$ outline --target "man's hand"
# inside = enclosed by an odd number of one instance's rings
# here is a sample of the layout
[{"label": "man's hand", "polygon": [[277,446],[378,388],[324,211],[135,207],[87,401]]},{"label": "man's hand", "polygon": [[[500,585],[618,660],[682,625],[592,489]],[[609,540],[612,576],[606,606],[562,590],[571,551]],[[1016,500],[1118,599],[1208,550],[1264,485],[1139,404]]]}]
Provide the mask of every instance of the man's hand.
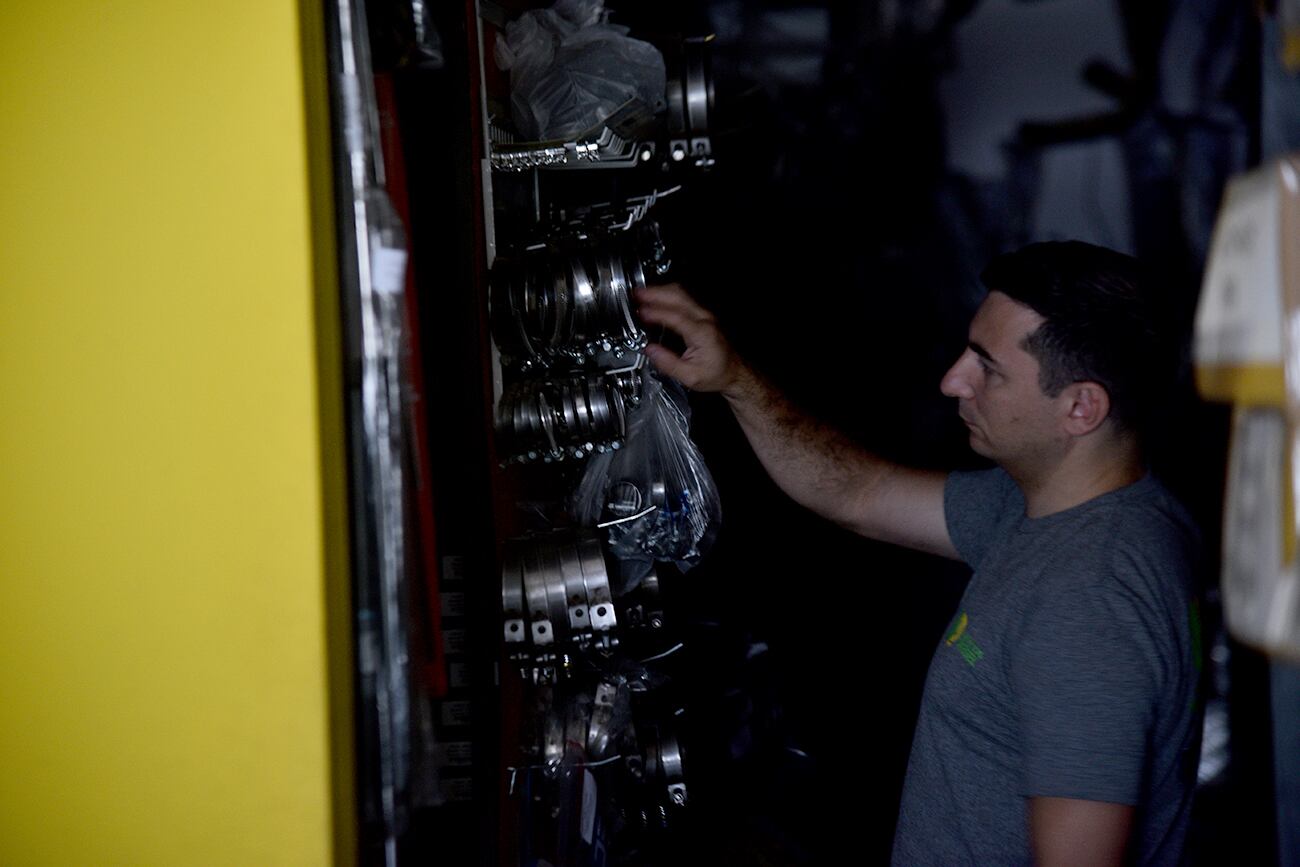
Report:
[{"label": "man's hand", "polygon": [[680,356],[659,344],[652,344],[644,350],[656,368],[691,389],[707,392],[719,392],[730,398],[735,398],[752,389],[753,375],[722,334],[713,315],[694,301],[677,283],[638,290],[636,294],[639,317],[647,324],[663,325],[680,335],[686,343],[686,349]]}]

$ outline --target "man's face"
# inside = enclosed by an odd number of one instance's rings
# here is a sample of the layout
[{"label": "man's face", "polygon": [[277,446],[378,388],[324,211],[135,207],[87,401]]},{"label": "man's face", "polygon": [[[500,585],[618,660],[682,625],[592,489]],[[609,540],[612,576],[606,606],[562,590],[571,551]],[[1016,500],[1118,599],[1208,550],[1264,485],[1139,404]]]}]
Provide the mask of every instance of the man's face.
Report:
[{"label": "man's face", "polygon": [[990,292],[970,324],[968,346],[940,382],[941,393],[958,399],[958,413],[969,429],[971,449],[1012,471],[1031,472],[1047,464],[1068,439],[1060,427],[1061,401],[1044,395],[1039,384],[1039,361],[1024,348],[1024,340],[1045,321],[1037,312],[997,291]]}]

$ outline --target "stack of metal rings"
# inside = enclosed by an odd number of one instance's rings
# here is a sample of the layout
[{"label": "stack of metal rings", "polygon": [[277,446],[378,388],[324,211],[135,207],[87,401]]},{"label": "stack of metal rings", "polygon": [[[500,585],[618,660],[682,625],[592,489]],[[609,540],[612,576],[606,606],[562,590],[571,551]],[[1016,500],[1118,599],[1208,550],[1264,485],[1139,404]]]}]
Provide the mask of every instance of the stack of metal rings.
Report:
[{"label": "stack of metal rings", "polygon": [[551,461],[585,457],[592,453],[618,448],[626,432],[624,395],[613,377],[595,374],[556,380],[540,380],[515,384],[504,391],[497,407],[496,423],[501,451],[512,461],[544,460]]},{"label": "stack of metal rings", "polygon": [[505,645],[525,676],[536,682],[555,682],[569,665],[569,652],[595,644],[606,647],[616,644],[613,633],[617,623],[603,551],[598,537],[591,531],[578,529],[510,540],[504,546],[502,565],[502,591]]},{"label": "stack of metal rings", "polygon": [[645,346],[646,336],[632,315],[632,293],[647,284],[645,270],[633,239],[621,239],[529,254],[518,258],[499,258],[493,270],[489,300],[493,335],[501,352],[513,361],[550,363],[557,360],[586,363],[605,353],[615,361]]},{"label": "stack of metal rings", "polygon": [[711,38],[687,38],[682,41],[678,50],[669,54],[671,73],[667,88],[667,109],[666,116],[670,137],[670,157],[675,163],[690,159],[698,168],[706,168],[714,164],[709,136],[710,118],[714,111],[714,85],[711,70]]},{"label": "stack of metal rings", "polygon": [[677,737],[668,730],[650,731],[644,754],[646,777],[665,787],[669,803],[678,806],[685,806],[687,802],[687,793],[684,778],[683,752]]},{"label": "stack of metal rings", "polygon": [[600,681],[590,690],[583,689],[568,695],[547,691],[538,700],[539,720],[530,742],[525,743],[525,751],[540,762],[543,770],[553,775],[565,760],[581,764],[607,759],[624,747],[636,746],[636,754],[629,752],[628,759],[638,772],[643,772],[644,764],[631,725],[630,692],[628,682],[618,679]]}]

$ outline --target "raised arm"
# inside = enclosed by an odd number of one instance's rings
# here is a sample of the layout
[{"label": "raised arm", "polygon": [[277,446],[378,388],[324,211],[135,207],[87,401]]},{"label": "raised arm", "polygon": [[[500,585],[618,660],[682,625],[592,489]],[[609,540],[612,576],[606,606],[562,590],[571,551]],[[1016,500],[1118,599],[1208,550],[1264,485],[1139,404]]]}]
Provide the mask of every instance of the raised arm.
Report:
[{"label": "raised arm", "polygon": [[953,558],[958,557],[947,532],[943,511],[944,474],[902,467],[871,454],[834,429],[807,416],[744,362],[728,343],[711,315],[676,285],[648,288],[638,293],[639,313],[644,322],[662,325],[680,334],[687,346],[681,356],[656,343],[647,348],[647,354],[658,369],[694,390],[722,393],[766,470],[778,485],[799,504],[861,535]]}]

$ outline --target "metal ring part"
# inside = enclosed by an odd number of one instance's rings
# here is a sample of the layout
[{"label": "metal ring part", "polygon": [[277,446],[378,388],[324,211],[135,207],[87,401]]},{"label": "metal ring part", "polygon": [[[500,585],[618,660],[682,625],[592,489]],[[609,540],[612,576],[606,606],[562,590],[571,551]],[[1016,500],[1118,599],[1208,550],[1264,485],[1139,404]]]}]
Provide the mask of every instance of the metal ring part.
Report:
[{"label": "metal ring part", "polygon": [[559,562],[566,598],[568,620],[573,634],[588,632],[591,627],[589,601],[581,563],[576,550],[570,546],[565,546],[559,550]]},{"label": "metal ring part", "polygon": [[684,781],[684,764],[681,749],[676,738],[671,735],[666,735],[661,737],[659,744],[659,764],[667,786],[668,795],[670,802],[682,807],[686,804],[686,789]]},{"label": "metal ring part", "polygon": [[560,641],[572,637],[568,627],[570,621],[566,595],[566,584],[563,572],[561,553],[553,538],[536,545],[541,578],[546,591],[548,618],[556,632],[555,640]]},{"label": "metal ring part", "polygon": [[536,353],[525,328],[524,306],[526,302],[525,294],[527,282],[527,263],[505,260],[494,270],[493,281],[495,302],[491,306],[493,333],[501,349],[508,354],[515,354],[522,358],[532,358]]},{"label": "metal ring part", "polygon": [[558,387],[557,401],[560,411],[560,417],[563,421],[563,425],[566,436],[566,440],[570,440],[581,435],[579,427],[578,413],[571,385],[570,383],[561,383]]},{"label": "metal ring part", "polygon": [[545,324],[549,313],[549,295],[541,289],[544,275],[541,263],[534,261],[527,265],[518,291],[521,299],[518,309],[521,314],[523,328],[535,350],[540,350],[546,345]]},{"label": "metal ring part", "polygon": [[523,576],[531,638],[533,645],[542,646],[553,644],[555,639],[554,627],[549,618],[549,598],[536,547],[525,548],[523,559]]},{"label": "metal ring part", "polygon": [[614,628],[617,624],[604,557],[598,537],[589,531],[578,531],[577,544],[584,575],[589,603],[591,607],[590,615],[593,631],[608,631]]},{"label": "metal ring part", "polygon": [[589,759],[602,759],[608,751],[613,734],[609,727],[618,690],[614,684],[603,682],[597,685],[593,701],[590,723],[586,739],[586,745]]},{"label": "metal ring part", "polygon": [[526,677],[531,675],[534,682],[551,681],[570,668],[569,648],[582,648],[594,641],[606,648],[618,643],[613,633],[618,623],[600,539],[592,530],[560,530],[543,535],[509,540],[503,548],[502,587],[504,635]]},{"label": "metal ring part", "polygon": [[594,417],[589,394],[584,381],[577,380],[570,383],[570,388],[577,410],[580,428],[584,436],[588,439],[594,438],[598,430]]},{"label": "metal ring part", "polygon": [[589,377],[584,384],[585,402],[590,416],[593,435],[598,436],[602,433],[616,437],[623,437],[624,431],[611,427],[611,415],[608,397],[609,388],[602,386],[601,380]]},{"label": "metal ring part", "polygon": [[625,261],[628,256],[628,245],[623,245],[621,249],[609,250],[608,257],[611,279],[609,286],[613,310],[612,321],[624,340],[631,340],[636,338],[642,333],[631,312],[631,296],[635,290],[645,286],[644,274],[635,250],[631,250],[631,261],[634,267],[629,269]]},{"label": "metal ring part", "polygon": [[[512,320],[511,326],[528,358],[537,357],[540,346],[537,332],[531,328],[538,314],[539,300],[533,291],[536,262],[531,258],[527,257],[517,261],[503,260],[494,268],[494,272],[499,269],[505,273],[506,295]],[[494,333],[509,330],[503,325],[498,325]]]},{"label": "metal ring part", "polygon": [[502,598],[504,625],[504,641],[508,644],[524,643],[527,639],[527,631],[525,627],[525,605],[522,564],[520,560],[517,543],[508,542],[503,546],[502,569]]},{"label": "metal ring part", "polygon": [[707,55],[703,45],[687,43],[684,92],[686,123],[691,134],[706,134],[709,126],[709,114],[712,107],[712,84],[707,68]]},{"label": "metal ring part", "polygon": [[562,260],[554,260],[551,264],[551,279],[550,286],[554,288],[551,297],[551,317],[546,324],[546,332],[549,336],[547,342],[554,350],[570,342],[572,331],[572,294],[574,290],[571,282],[574,278],[570,271],[569,263]]},{"label": "metal ring part", "polygon": [[680,779],[683,774],[683,763],[680,748],[675,737],[667,735],[661,738],[659,746],[660,747],[659,760],[660,768],[667,780]]},{"label": "metal ring part", "polygon": [[552,454],[559,452],[555,435],[554,423],[555,419],[551,405],[543,391],[538,391],[535,396],[535,400],[529,402],[530,408],[535,412],[538,422],[537,426],[545,437],[546,442]]},{"label": "metal ring part", "polygon": [[603,390],[603,395],[608,402],[611,410],[611,415],[610,425],[620,439],[626,435],[626,411],[622,391],[618,388],[607,385]]},{"label": "metal ring part", "polygon": [[[642,224],[635,239],[627,231],[595,240],[585,239],[579,246],[539,253],[531,251],[518,258],[502,257],[494,269],[488,290],[493,337],[508,360],[528,366],[538,362],[548,367],[556,363],[617,367],[627,351],[643,348],[646,336],[633,315],[632,291],[646,284],[645,261],[653,261],[662,270],[661,244],[656,233]],[[650,260],[641,256],[646,239],[654,239]]]},{"label": "metal ring part", "polygon": [[648,499],[648,505],[652,505],[662,509],[667,505],[668,501],[666,483],[662,480],[654,480],[651,483]]},{"label": "metal ring part", "polygon": [[593,452],[619,447],[626,434],[625,377],[639,375],[632,371],[619,374],[591,375],[559,380],[537,380],[510,386],[503,393],[497,407],[496,418],[500,449],[514,460],[546,459],[557,460],[567,456],[584,457]]},{"label": "metal ring part", "polygon": [[612,250],[600,250],[594,255],[594,264],[597,277],[598,299],[603,333],[622,329],[623,318],[620,309],[620,297],[626,297],[626,288],[620,270],[616,273],[614,268],[615,254]]},{"label": "metal ring part", "polygon": [[669,79],[666,94],[668,131],[674,137],[680,137],[688,132],[686,117],[686,77],[679,68],[676,76]]},{"label": "metal ring part", "polygon": [[585,267],[579,254],[575,252],[569,259],[569,273],[572,281],[573,299],[573,315],[567,342],[586,343],[598,336],[597,321],[599,316],[597,292],[598,287],[591,279],[589,269]]}]

